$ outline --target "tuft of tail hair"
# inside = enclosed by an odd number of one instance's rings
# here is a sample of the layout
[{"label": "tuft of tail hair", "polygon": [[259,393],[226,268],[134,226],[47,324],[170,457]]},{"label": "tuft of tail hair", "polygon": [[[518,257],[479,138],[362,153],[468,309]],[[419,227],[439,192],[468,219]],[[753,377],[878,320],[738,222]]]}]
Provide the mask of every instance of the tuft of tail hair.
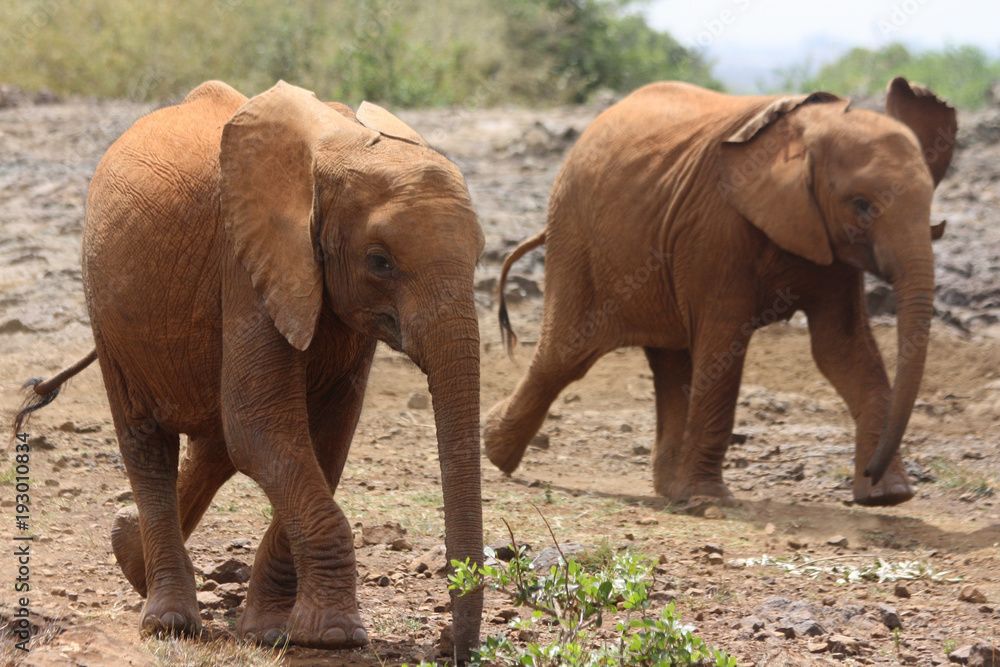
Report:
[{"label": "tuft of tail hair", "polygon": [[501,339],[505,347],[508,357],[513,360],[513,351],[517,341],[517,337],[512,328],[507,308],[504,289],[507,277],[511,266],[528,252],[545,243],[546,231],[544,230],[521,242],[504,261],[498,286],[500,303],[499,312],[499,318],[501,334]]},{"label": "tuft of tail hair", "polygon": [[23,391],[30,391],[14,417],[13,430],[15,436],[23,429],[32,413],[48,405],[56,399],[63,384],[97,359],[97,352],[94,348],[85,357],[68,367],[62,370],[50,379],[32,378],[25,382],[21,389]]}]

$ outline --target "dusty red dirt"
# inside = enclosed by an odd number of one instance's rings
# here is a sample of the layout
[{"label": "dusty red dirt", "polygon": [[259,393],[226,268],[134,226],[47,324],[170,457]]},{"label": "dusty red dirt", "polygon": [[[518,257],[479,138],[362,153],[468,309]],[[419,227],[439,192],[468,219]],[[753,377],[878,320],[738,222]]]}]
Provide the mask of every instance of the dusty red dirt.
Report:
[{"label": "dusty red dirt", "polygon": [[[503,519],[537,552],[552,541],[531,504],[539,506],[560,540],[635,549],[660,560],[655,608],[674,598],[683,619],[708,641],[748,664],[942,664],[949,650],[978,641],[1000,645],[1000,452],[1000,324],[1000,223],[995,207],[1000,193],[1000,110],[962,115],[961,149],[936,201],[935,217],[948,219],[947,235],[938,245],[938,312],[922,392],[904,442],[904,457],[921,477],[914,500],[894,508],[863,508],[851,504],[853,426],[846,408],[811,360],[802,318],[760,331],[750,349],[735,429],[747,439],[729,450],[726,477],[740,504],[714,519],[688,515],[653,494],[648,456],[655,429],[651,378],[641,350],[622,350],[605,358],[556,402],[543,430],[549,437],[548,451],[532,447],[517,473],[507,479],[482,458],[487,542],[507,537]],[[121,575],[109,547],[110,519],[130,498],[97,365],[80,374],[27,428],[35,442],[31,459],[32,611],[49,630],[25,657],[4,645],[0,659],[40,664],[185,664],[186,658],[151,657],[158,644],[140,639],[137,624],[141,600]],[[79,103],[0,109],[0,395],[0,414],[9,415],[20,402],[19,386],[27,377],[49,375],[92,348],[79,271],[80,232],[87,181],[105,147],[146,108],[130,103]],[[395,551],[383,544],[359,546],[359,597],[373,643],[366,649],[343,654],[290,648],[283,662],[294,665],[396,664],[437,657],[439,632],[449,619],[444,579],[411,572],[410,561],[442,541],[443,522],[432,412],[408,407],[412,393],[427,393],[425,379],[408,360],[380,346],[361,421],[337,499],[359,529],[399,521],[413,550]],[[543,266],[539,250],[520,263],[512,319],[523,341],[512,364],[499,346],[493,281],[511,245],[543,226],[547,193],[566,149],[599,109],[577,108],[542,112],[471,110],[408,113],[404,118],[462,166],[487,233],[487,251],[478,275],[483,345],[482,398],[484,412],[513,388],[529,358],[540,316]],[[238,476],[223,488],[188,545],[201,570],[232,557],[249,564],[269,519],[269,503],[251,480]],[[910,597],[897,597],[894,583],[838,583],[836,573],[812,579],[774,566],[742,566],[737,559],[797,554],[825,565],[861,566],[876,561],[920,561],[962,582],[907,581]],[[8,546],[15,534],[10,446],[0,452],[2,536]],[[5,545],[0,558],[1,615],[11,616],[16,562]],[[206,610],[206,624],[219,644],[235,625],[238,606]],[[483,635],[509,631],[497,612],[510,606],[499,594],[488,593]],[[787,638],[778,630],[792,620],[814,620],[820,636]],[[874,328],[888,359],[893,358],[893,318],[882,316]],[[826,647],[835,632],[859,640],[859,654],[843,655]],[[894,606],[903,626],[896,635],[884,623],[880,605]],[[722,564],[708,562],[702,548],[710,542],[723,549]],[[977,587],[985,601],[960,601],[961,589]],[[230,583],[231,599],[238,603],[246,588]],[[846,547],[827,544],[834,535],[846,538]]]}]

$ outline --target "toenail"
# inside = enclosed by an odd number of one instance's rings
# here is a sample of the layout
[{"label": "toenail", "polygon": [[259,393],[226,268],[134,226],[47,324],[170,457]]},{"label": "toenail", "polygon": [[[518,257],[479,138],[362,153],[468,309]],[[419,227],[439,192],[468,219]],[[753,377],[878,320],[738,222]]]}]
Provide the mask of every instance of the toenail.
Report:
[{"label": "toenail", "polygon": [[324,633],[322,637],[322,641],[324,644],[337,645],[343,645],[347,640],[346,632],[340,628],[331,628]]},{"label": "toenail", "polygon": [[368,638],[366,633],[363,628],[357,628],[352,635],[352,640],[356,643],[360,645],[364,645],[368,643]]},{"label": "toenail", "polygon": [[266,631],[263,635],[262,644],[271,647],[276,647],[284,645],[287,641],[287,636],[282,628],[273,628]]}]

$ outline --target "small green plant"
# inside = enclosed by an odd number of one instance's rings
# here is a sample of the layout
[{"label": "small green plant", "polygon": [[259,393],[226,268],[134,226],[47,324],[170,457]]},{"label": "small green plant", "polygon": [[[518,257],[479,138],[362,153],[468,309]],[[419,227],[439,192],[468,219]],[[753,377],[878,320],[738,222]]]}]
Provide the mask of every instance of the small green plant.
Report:
[{"label": "small green plant", "polygon": [[901,645],[902,633],[900,627],[892,628],[892,640],[894,647],[896,653],[899,654],[901,650]]},{"label": "small green plant", "polygon": [[[712,664],[722,667],[735,667],[736,661],[724,652],[709,647],[680,621],[672,601],[659,615],[651,613],[649,592],[655,582],[652,562],[643,555],[627,552],[614,555],[609,562],[602,557],[588,565],[560,553],[560,561],[546,572],[535,571],[522,546],[518,548],[511,532],[511,542],[516,554],[508,564],[477,566],[468,562],[452,561],[455,572],[449,576],[451,588],[465,594],[480,590],[487,585],[509,597],[515,606],[526,607],[532,611],[525,619],[515,619],[511,623],[527,640],[522,646],[504,635],[490,636],[473,655],[472,665],[547,667],[567,667]],[[606,615],[616,615],[614,642],[596,641],[590,634],[604,625]],[[487,547],[486,556],[495,561],[495,554]],[[552,638],[551,642],[538,641],[542,635]]]},{"label": "small green plant", "polygon": [[942,649],[945,655],[947,656],[951,653],[957,648],[957,644],[956,640],[952,639],[947,639],[942,642]]},{"label": "small green plant", "polygon": [[945,488],[952,489],[961,493],[967,500],[977,500],[981,498],[991,497],[995,494],[997,483],[989,477],[979,472],[973,471],[961,465],[949,462],[943,459],[937,458],[930,462],[929,466],[937,478],[937,483]]},{"label": "small green plant", "polygon": [[546,504],[554,504],[554,499],[550,482],[546,482],[544,492],[544,499]]}]

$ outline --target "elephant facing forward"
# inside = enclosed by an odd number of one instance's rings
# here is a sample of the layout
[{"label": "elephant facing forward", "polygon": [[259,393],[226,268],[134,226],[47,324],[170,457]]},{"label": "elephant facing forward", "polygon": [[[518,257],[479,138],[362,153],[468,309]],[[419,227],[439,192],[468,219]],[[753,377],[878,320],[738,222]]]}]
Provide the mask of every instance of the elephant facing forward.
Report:
[{"label": "elephant facing forward", "polygon": [[[923,375],[934,291],[932,237],[944,229],[930,227],[931,196],[950,164],[957,129],[955,111],[926,89],[897,78],[888,85],[885,114],[849,108],[849,101],[826,93],[780,97],[736,97],[676,82],[646,85],[600,115],[573,146],[553,186],[546,229],[516,248],[504,263],[500,290],[512,264],[528,250],[546,243],[546,285],[541,336],[528,370],[510,397],[491,408],[483,438],[489,459],[503,471],[514,471],[558,393],[608,351],[625,346],[644,346],[654,379],[657,419],[653,469],[655,492],[678,501],[698,495],[733,500],[722,478],[722,463],[731,435],[745,352],[753,330],[801,310],[807,314],[815,362],[846,402],[856,423],[854,499],[866,505],[896,505],[914,494],[897,452]],[[899,349],[895,382],[891,387],[868,321],[863,288],[865,270],[891,282],[897,301]],[[501,300],[501,329],[510,346],[515,338]]]},{"label": "elephant facing forward", "polygon": [[[285,640],[326,649],[353,646],[367,642],[356,600],[356,568],[351,526],[333,498],[358,419],[377,340],[405,353],[427,374],[437,425],[448,557],[482,563],[479,427],[479,337],[472,276],[484,239],[459,170],[395,117],[366,102],[354,113],[342,105],[321,103],[310,92],[282,83],[250,100],[225,84],[210,81],[191,92],[182,104],[157,111],[137,121],[103,156],[89,188],[83,239],[83,276],[97,352],[49,381],[35,384],[35,394],[49,394],[96,356],[100,362],[122,454],[139,511],[119,513],[113,532],[113,548],[126,577],[147,599],[140,621],[143,631],[194,633],[200,626],[193,569],[184,544],[219,488],[237,469],[257,481],[276,511],[257,552],[238,634],[271,644]],[[455,648],[463,658],[478,644],[482,594],[453,600]],[[178,463],[180,433],[191,439],[184,460]]]}]

